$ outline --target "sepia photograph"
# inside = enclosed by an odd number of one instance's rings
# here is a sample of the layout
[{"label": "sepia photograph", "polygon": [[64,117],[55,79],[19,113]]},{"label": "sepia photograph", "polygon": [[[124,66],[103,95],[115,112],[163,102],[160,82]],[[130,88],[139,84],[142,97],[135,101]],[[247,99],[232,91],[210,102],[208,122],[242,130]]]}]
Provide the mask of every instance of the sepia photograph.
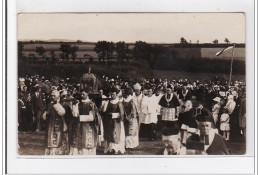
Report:
[{"label": "sepia photograph", "polygon": [[179,155],[188,156],[200,155],[204,156],[213,155],[245,155],[247,146],[246,87],[246,33],[246,17],[244,13],[181,13],[17,13],[17,104],[17,141],[17,152],[19,156],[46,156],[65,155],[70,157],[81,156],[145,156],[149,155],[158,156],[170,156],[175,157]]}]

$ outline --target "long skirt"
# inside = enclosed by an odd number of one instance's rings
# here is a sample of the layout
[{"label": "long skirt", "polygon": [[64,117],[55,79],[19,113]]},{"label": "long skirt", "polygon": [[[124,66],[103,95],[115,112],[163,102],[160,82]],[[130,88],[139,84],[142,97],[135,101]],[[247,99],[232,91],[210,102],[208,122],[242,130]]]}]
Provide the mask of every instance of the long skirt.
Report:
[{"label": "long skirt", "polygon": [[118,144],[111,142],[106,141],[108,140],[104,140],[104,148],[105,146],[104,152],[105,154],[111,152],[113,152],[114,150],[115,154],[121,153],[122,154],[126,153],[125,152],[125,131],[123,121],[119,122],[121,123],[121,126],[120,139]]},{"label": "long skirt", "polygon": [[[126,148],[134,148],[138,147],[139,143],[138,128],[137,131],[136,135],[132,136],[133,135],[129,136],[126,136],[125,140],[126,146]],[[134,119],[133,124],[134,125],[135,125],[137,129],[138,127],[138,123],[137,119]]]},{"label": "long skirt", "polygon": [[83,149],[79,149],[74,147],[72,147],[71,146],[69,155],[96,155],[96,147],[88,149],[84,148]]},{"label": "long skirt", "polygon": [[45,150],[45,155],[68,155],[69,153],[69,148],[68,133],[66,132],[64,132],[63,135],[62,145],[60,147],[54,148],[47,147]]}]

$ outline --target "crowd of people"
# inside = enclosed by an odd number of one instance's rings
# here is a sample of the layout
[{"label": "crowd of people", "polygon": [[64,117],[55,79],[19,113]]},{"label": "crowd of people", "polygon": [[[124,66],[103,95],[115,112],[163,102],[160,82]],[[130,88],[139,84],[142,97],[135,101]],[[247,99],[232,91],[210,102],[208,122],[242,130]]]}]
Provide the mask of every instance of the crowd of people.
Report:
[{"label": "crowd of people", "polygon": [[92,90],[88,88],[84,88],[76,82],[72,82],[70,78],[46,78],[43,76],[35,75],[31,76],[19,77],[18,84],[18,132],[25,132],[30,131],[39,132],[46,131],[46,144],[45,155],[95,155],[97,147],[103,148],[105,154],[113,155],[118,154],[126,154],[138,148],[140,140],[148,140],[152,141],[160,139],[164,145],[162,154],[167,155],[191,155],[196,154],[221,155],[232,154],[232,150],[229,149],[228,142],[231,139],[242,138],[245,142],[246,136],[246,86],[244,82],[235,81],[230,84],[226,81],[222,81],[218,78],[208,81],[196,81],[192,82],[186,79],[161,80],[159,79],[143,79],[139,81],[135,81],[123,80],[119,77],[110,78],[103,76],[100,80],[102,85],[99,89],[98,94],[94,97]]}]

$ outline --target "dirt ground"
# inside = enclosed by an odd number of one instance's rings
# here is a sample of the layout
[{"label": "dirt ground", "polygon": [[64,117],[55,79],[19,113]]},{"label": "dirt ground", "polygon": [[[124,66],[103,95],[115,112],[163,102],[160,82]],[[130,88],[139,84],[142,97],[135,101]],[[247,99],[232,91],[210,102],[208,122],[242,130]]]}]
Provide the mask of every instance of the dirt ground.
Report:
[{"label": "dirt ground", "polygon": [[[25,132],[21,133],[18,133],[19,144],[20,148],[18,151],[20,155],[44,155],[45,145],[45,133],[43,132],[36,133],[34,132]],[[129,152],[129,151],[125,154],[132,155],[162,155],[163,149],[163,145],[161,141],[160,137],[159,135],[157,141],[140,140],[140,144],[138,148],[136,150]],[[241,139],[232,140],[232,138],[228,143],[231,149],[233,155],[238,155],[245,154],[246,146]],[[103,155],[103,148],[98,148],[97,151],[97,155]]]}]

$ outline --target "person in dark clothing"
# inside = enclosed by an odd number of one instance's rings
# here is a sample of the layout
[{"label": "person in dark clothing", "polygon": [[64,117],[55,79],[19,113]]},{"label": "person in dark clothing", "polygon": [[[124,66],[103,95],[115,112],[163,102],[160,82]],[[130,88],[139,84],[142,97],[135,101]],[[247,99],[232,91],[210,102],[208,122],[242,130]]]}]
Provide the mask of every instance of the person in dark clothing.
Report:
[{"label": "person in dark clothing", "polygon": [[197,123],[199,131],[200,131],[200,139],[203,143],[204,141],[204,148],[205,152],[209,155],[229,155],[230,153],[229,148],[226,141],[221,135],[217,134],[215,130],[213,129],[212,128],[212,119],[208,116],[203,115],[199,114],[200,115],[197,115],[195,119]]}]

